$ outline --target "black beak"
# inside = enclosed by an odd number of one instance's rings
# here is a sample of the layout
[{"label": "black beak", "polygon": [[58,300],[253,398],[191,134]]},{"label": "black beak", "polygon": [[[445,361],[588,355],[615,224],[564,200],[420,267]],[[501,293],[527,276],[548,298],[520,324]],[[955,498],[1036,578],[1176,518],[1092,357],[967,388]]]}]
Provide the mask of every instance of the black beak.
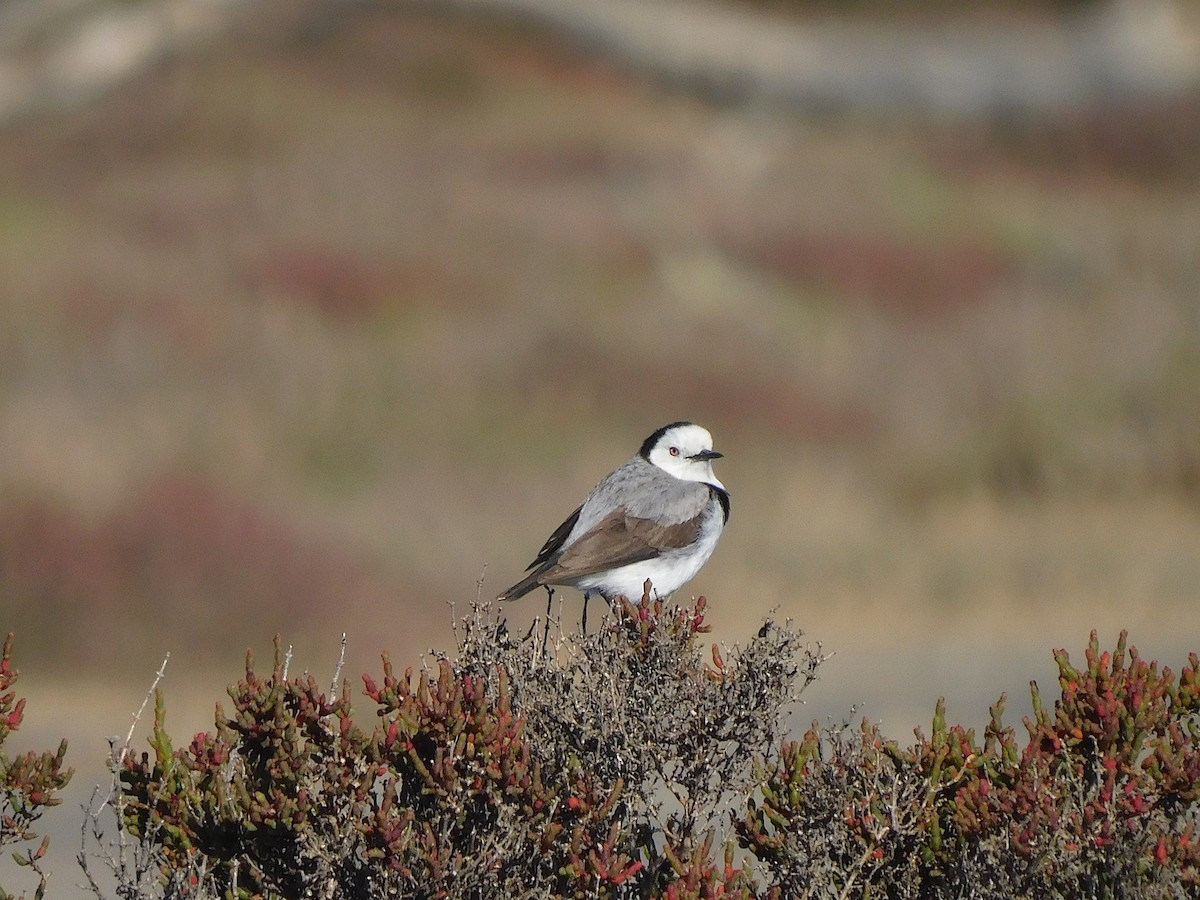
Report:
[{"label": "black beak", "polygon": [[703,461],[711,460],[723,457],[723,454],[717,451],[709,449],[710,450],[703,450],[696,454],[687,457],[692,460]]}]

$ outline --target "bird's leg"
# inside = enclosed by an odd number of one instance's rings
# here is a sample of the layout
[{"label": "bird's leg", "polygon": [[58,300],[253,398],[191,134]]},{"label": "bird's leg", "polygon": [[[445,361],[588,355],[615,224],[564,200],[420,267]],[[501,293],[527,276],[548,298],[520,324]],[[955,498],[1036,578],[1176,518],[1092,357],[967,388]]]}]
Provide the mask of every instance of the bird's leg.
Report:
[{"label": "bird's leg", "polygon": [[584,598],[582,618],[582,632],[585,638],[587,634],[587,615],[588,601],[590,596],[590,592],[584,592]]},{"label": "bird's leg", "polygon": [[544,585],[548,598],[547,603],[546,618],[544,626],[542,649],[542,654],[544,658],[547,653],[548,637],[554,590],[552,586],[548,585]]}]

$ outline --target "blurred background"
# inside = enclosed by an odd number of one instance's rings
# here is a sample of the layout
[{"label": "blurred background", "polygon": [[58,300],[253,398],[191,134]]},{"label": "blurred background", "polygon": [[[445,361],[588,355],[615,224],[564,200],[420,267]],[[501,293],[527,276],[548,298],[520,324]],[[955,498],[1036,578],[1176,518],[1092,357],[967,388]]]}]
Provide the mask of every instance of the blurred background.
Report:
[{"label": "blurred background", "polygon": [[[402,666],[454,643],[450,624],[472,599],[507,587],[581,496],[663,422],[691,418],[713,431],[734,510],[721,547],[687,591],[708,596],[715,640],[744,642],[765,616],[792,620],[833,656],[799,719],[868,715],[901,741],[947,696],[950,719],[982,726],[990,703],[1007,690],[1013,723],[1028,709],[1027,680],[1054,686],[1053,646],[1080,656],[1093,627],[1110,647],[1123,627],[1144,654],[1176,667],[1200,642],[1200,20],[1193,0],[1124,2],[803,0],[478,0],[403,2],[320,0],[0,0],[0,630],[14,630],[28,721],[8,750],[48,747],[67,735],[77,775],[57,840],[54,895],[73,884],[78,804],[101,778],[107,735],[123,734],[166,652],[168,728],[180,743],[204,727],[250,646],[267,666],[275,633],[296,648],[291,670],[332,677],[343,631],[353,689],[387,649]],[[523,630],[546,605],[535,595],[505,610]],[[579,597],[565,591],[563,618],[578,623]]]}]

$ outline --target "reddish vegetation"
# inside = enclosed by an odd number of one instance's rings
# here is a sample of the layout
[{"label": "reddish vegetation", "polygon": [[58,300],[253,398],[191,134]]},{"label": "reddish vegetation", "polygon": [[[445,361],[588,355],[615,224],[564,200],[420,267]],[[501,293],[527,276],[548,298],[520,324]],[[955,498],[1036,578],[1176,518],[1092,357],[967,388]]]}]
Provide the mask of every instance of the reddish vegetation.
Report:
[{"label": "reddish vegetation", "polygon": [[480,290],[470,277],[455,268],[424,261],[419,262],[377,258],[316,243],[310,246],[292,246],[265,250],[242,268],[242,280],[257,296],[280,299],[289,304],[308,304],[330,322],[352,323],[366,320],[396,305],[435,298],[439,301],[454,303],[478,298]]},{"label": "reddish vegetation", "polygon": [[722,412],[724,419],[734,428],[766,430],[781,438],[819,443],[855,443],[867,439],[875,430],[875,424],[866,410],[849,402],[842,402],[823,396],[817,391],[764,379],[753,379],[741,373],[689,375],[686,379],[678,379],[678,372],[663,366],[651,366],[639,390],[644,394],[661,394],[656,400],[662,407],[674,402],[687,409],[708,407]]},{"label": "reddish vegetation", "polygon": [[766,432],[791,441],[809,441],[819,443],[854,443],[874,435],[877,425],[869,411],[851,402],[839,400],[782,379],[754,376],[739,370],[715,371],[703,370],[672,360],[619,357],[572,337],[551,336],[539,349],[526,355],[525,369],[518,374],[515,388],[533,396],[549,392],[564,407],[593,400],[599,404],[612,397],[635,397],[648,408],[673,408],[690,410],[697,420],[719,415],[726,427]]},{"label": "reddish vegetation", "polygon": [[[60,792],[72,778],[73,770],[64,766],[68,743],[61,741],[56,753],[28,751],[19,755],[5,751],[4,745],[9,734],[20,729],[24,718],[26,700],[18,697],[13,689],[20,673],[12,666],[11,654],[14,635],[9,632],[0,650],[0,786],[0,847],[5,847],[5,854],[10,853],[19,866],[26,867],[40,879],[36,897],[44,896],[48,877],[40,865],[48,846],[48,839],[32,830],[46,810],[62,803]],[[0,897],[9,898],[13,896],[0,887]],[[10,852],[11,845],[20,849]],[[40,844],[33,845],[40,838]]]},{"label": "reddish vegetation", "polygon": [[838,296],[865,301],[889,313],[902,317],[930,317],[952,313],[987,297],[988,292],[1008,276],[1010,265],[999,253],[983,245],[966,240],[952,240],[941,243],[905,243],[886,235],[802,234],[768,235],[757,240],[731,241],[733,254],[785,279],[820,285]]},{"label": "reddish vegetation", "polygon": [[1073,666],[1065,649],[1055,651],[1062,697],[1048,709],[1032,682],[1033,717],[1024,720],[1029,739],[1022,747],[1013,728],[1003,724],[1004,696],[995,706],[981,746],[973,730],[946,723],[944,704],[938,701],[931,736],[906,749],[884,738],[876,725],[863,721],[860,735],[853,743],[814,724],[801,740],[784,742],[775,765],[763,767],[762,802],[751,800],[747,817],[737,825],[740,841],[760,859],[788,896],[797,896],[821,874],[821,855],[832,850],[831,860],[857,859],[863,879],[881,886],[881,896],[910,896],[886,886],[920,883],[920,896],[1006,896],[1005,883],[1026,886],[1020,896],[1119,896],[1136,884],[1135,896],[1194,896],[1200,877],[1195,814],[1200,796],[1198,656],[1192,652],[1179,674],[1141,658],[1122,633],[1115,652],[1101,651],[1093,630],[1082,670]]},{"label": "reddish vegetation", "polygon": [[[774,743],[781,721],[779,707],[796,682],[811,684],[819,658],[799,650],[799,635],[764,623],[747,648],[730,650],[728,661],[702,652],[705,601],[674,608],[644,596],[638,605],[625,601],[610,621],[589,638],[573,635],[562,659],[544,654],[536,637],[517,641],[477,608],[463,621],[458,658],[442,657],[425,669],[399,671],[385,654],[382,679],[363,675],[371,716],[355,716],[348,683],[333,699],[310,676],[286,679],[280,646],[269,676],[247,661],[246,676],[230,689],[232,710],[218,706],[214,728],[177,747],[165,731],[160,694],[150,752],[123,758],[119,824],[167,879],[190,884],[188,896],[223,897],[231,884],[256,896],[410,897],[657,897],[691,900],[755,897],[749,872],[735,868],[732,844],[721,850],[716,829],[751,784],[751,756]],[[659,799],[668,792],[687,801],[676,810]],[[594,690],[602,674],[610,689]]]},{"label": "reddish vegetation", "polygon": [[[334,596],[342,613],[367,600],[381,601],[389,592],[365,562],[298,529],[245,499],[233,497],[205,478],[175,473],[150,482],[123,507],[98,522],[89,522],[44,500],[6,502],[0,510],[0,596],[18,598],[14,625],[38,634],[32,623],[58,619],[71,634],[57,638],[54,645],[97,659],[113,652],[114,637],[133,627],[153,627],[157,635],[190,628],[200,619],[219,620],[223,610],[248,628],[282,629],[296,617],[319,618]],[[219,627],[195,633],[196,640],[220,644],[226,640]],[[82,620],[76,611],[89,611]]]},{"label": "reddish vegetation", "polygon": [[378,266],[358,254],[317,245],[306,247],[292,247],[265,252],[247,266],[243,274],[244,281],[254,292],[280,296],[291,302],[309,303],[324,316],[335,321],[355,321],[377,313],[385,298],[386,279]]},{"label": "reddish vegetation", "polygon": [[362,580],[357,566],[343,555],[298,533],[296,529],[245,499],[229,495],[211,481],[184,475],[169,475],[149,485],[115,516],[107,532],[112,536],[121,569],[146,572],[166,586],[184,586],[184,591],[208,598],[233,595],[253,599],[266,609],[299,611],[314,606]]},{"label": "reddish vegetation", "polygon": [[[478,608],[463,621],[458,655],[400,674],[385,654],[383,680],[364,675],[365,693],[375,708],[370,732],[357,724],[347,684],[333,699],[310,677],[286,679],[279,646],[271,676],[258,673],[248,658],[245,678],[230,690],[232,714],[218,705],[214,729],[176,747],[164,730],[160,695],[150,752],[123,758],[121,825],[168,879],[192,879],[199,897],[223,896],[231,883],[262,896],[514,896],[776,900],[804,896],[844,896],[867,884],[880,897],[904,897],[1195,896],[1200,876],[1195,814],[1200,803],[1200,657],[1191,653],[1179,673],[1142,659],[1121,634],[1115,652],[1101,651],[1094,631],[1081,669],[1056,650],[1061,697],[1048,709],[1034,682],[1027,742],[1003,722],[1003,695],[983,735],[948,722],[939,700],[930,736],[903,747],[865,719],[859,730],[814,724],[798,741],[781,733],[790,703],[816,676],[822,657],[800,651],[801,634],[765,622],[743,649],[703,651],[705,599],[676,608],[648,598],[624,603],[600,631],[566,637],[568,652],[547,655],[536,638],[517,641]],[[719,831],[731,821],[734,831],[721,854]]]}]

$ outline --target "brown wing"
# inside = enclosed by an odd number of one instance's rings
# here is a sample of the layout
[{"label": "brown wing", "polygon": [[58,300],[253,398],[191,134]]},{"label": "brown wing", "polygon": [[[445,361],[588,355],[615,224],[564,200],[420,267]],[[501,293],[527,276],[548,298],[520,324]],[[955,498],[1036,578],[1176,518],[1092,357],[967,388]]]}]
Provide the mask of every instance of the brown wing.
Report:
[{"label": "brown wing", "polygon": [[556,563],[541,573],[539,580],[542,584],[557,583],[657,557],[665,550],[684,548],[695,541],[700,529],[700,517],[665,526],[651,520],[629,516],[622,510],[614,510],[562,552]]}]

